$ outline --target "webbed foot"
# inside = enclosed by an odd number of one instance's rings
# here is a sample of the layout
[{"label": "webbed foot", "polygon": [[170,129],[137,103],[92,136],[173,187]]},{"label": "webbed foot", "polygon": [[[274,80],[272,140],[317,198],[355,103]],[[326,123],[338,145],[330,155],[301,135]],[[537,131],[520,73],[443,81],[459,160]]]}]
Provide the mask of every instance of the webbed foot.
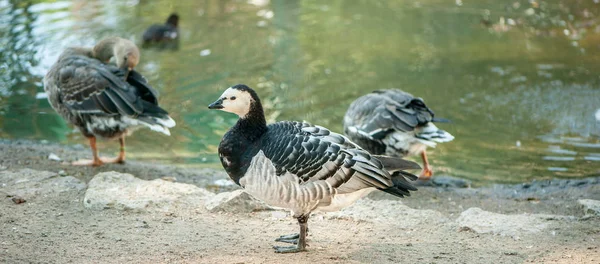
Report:
[{"label": "webbed foot", "polygon": [[303,247],[301,248],[298,246],[273,246],[274,250],[275,248],[275,253],[296,253],[304,251],[306,251],[307,250]]},{"label": "webbed foot", "polygon": [[275,239],[275,241],[280,242],[294,244],[298,244],[299,234],[300,233],[294,233],[296,234],[284,235],[280,236],[279,238]]}]

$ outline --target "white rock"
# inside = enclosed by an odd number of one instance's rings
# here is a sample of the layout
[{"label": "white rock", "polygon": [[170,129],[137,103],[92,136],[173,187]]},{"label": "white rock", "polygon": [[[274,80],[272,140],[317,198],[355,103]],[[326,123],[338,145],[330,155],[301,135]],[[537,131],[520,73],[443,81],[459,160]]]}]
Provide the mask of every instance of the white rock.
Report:
[{"label": "white rock", "polygon": [[71,191],[79,191],[85,189],[86,184],[78,179],[71,176],[61,177],[56,172],[41,171],[26,169],[22,169],[17,171],[0,171],[0,191],[1,191],[9,195],[15,195],[27,198],[31,198],[40,195],[47,195]]},{"label": "white rock", "polygon": [[582,200],[578,200],[578,203],[582,205],[585,215],[596,216],[600,216],[600,202],[599,200],[585,199],[580,199]]},{"label": "white rock", "polygon": [[48,157],[49,160],[60,161],[61,161],[61,158],[57,155],[53,153],[50,153]]},{"label": "white rock", "polygon": [[206,208],[211,212],[245,213],[256,211],[267,210],[273,209],[267,205],[263,202],[253,197],[244,191],[242,190],[237,190],[230,192],[226,192],[220,193],[206,200]]},{"label": "white rock", "polygon": [[274,220],[281,220],[289,218],[291,215],[291,213],[290,212],[278,211],[273,211],[271,215],[271,218]]},{"label": "white rock", "polygon": [[224,179],[219,179],[214,181],[214,185],[222,187],[226,187],[235,185],[235,184],[232,180]]},{"label": "white rock", "polygon": [[[342,211],[327,213],[326,217],[330,219],[335,218],[349,218],[356,221],[379,222],[388,222],[392,221],[401,228],[408,228],[424,224],[433,224],[445,222],[449,220],[440,212],[432,210],[420,210],[411,208],[405,205],[401,201],[395,200],[374,200],[367,198],[362,198],[352,205],[343,209]],[[402,221],[398,221],[398,219],[402,219]]]},{"label": "white rock", "polygon": [[489,233],[506,236],[517,236],[523,234],[528,234],[537,233],[545,229],[549,226],[549,220],[561,219],[569,217],[549,215],[533,214],[508,215],[489,212],[483,210],[479,208],[470,208],[460,214],[456,221],[461,229],[467,228],[477,233]]},{"label": "white rock", "polygon": [[123,210],[143,211],[150,210],[168,211],[175,208],[184,207],[190,209],[201,206],[206,198],[215,195],[206,190],[190,184],[171,182],[160,179],[149,181],[139,179],[130,174],[126,174],[115,172],[104,172],[96,175],[89,183],[83,202],[86,208],[99,210],[107,208],[112,208]]}]

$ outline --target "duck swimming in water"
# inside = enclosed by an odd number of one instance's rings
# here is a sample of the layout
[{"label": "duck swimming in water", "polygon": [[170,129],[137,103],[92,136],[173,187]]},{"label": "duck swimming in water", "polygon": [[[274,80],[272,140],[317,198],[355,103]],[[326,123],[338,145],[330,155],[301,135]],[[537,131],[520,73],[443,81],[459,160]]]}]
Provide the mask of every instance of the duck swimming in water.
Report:
[{"label": "duck swimming in water", "polygon": [[[66,120],[76,126],[88,140],[93,153],[93,160],[78,160],[72,165],[88,165],[97,166],[107,163],[123,163],[125,159],[125,136],[132,132],[139,127],[145,126],[155,131],[170,135],[169,128],[175,127],[175,121],[158,104],[158,93],[148,84],[146,79],[134,69],[139,61],[140,55],[138,48],[131,41],[116,37],[110,37],[99,42],[93,47],[74,47],[66,48],[44,78],[44,89],[48,95],[49,104]],[[96,137],[100,137],[119,140],[121,148],[118,157],[111,159],[99,157],[96,145]],[[112,57],[116,61],[116,66],[108,64]]]},{"label": "duck swimming in water", "polygon": [[154,46],[161,48],[172,48],[174,49],[178,48],[179,36],[178,25],[179,21],[179,17],[176,13],[172,13],[167,19],[164,24],[156,24],[152,25],[144,32],[142,37],[143,43],[143,48],[147,47]]}]

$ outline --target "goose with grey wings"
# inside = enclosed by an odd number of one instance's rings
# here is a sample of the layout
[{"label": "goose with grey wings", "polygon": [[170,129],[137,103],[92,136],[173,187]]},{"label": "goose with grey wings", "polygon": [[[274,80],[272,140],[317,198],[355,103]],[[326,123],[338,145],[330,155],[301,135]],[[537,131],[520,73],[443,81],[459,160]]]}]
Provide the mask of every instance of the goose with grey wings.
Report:
[{"label": "goose with grey wings", "polygon": [[[169,128],[175,127],[175,121],[158,104],[158,94],[141,74],[134,70],[139,61],[140,54],[138,48],[131,41],[116,37],[111,37],[102,40],[93,47],[74,47],[66,48],[44,78],[44,88],[51,106],[67,121],[75,125],[88,140],[93,153],[93,160],[78,160],[72,165],[88,165],[97,166],[107,163],[123,163],[125,159],[125,136],[131,133],[136,128],[144,126],[170,136]],[[99,157],[96,145],[96,137],[100,137],[120,140],[120,151],[118,157],[110,159]],[[114,59],[117,65],[108,64]]]},{"label": "goose with grey wings", "polygon": [[277,253],[290,253],[304,251],[306,246],[307,222],[312,211],[336,211],[349,205],[373,190],[380,190],[399,197],[407,196],[416,189],[410,182],[418,177],[404,170],[421,168],[416,163],[398,158],[372,155],[345,137],[322,127],[302,122],[282,121],[267,125],[262,105],[257,93],[246,85],[240,84],[227,89],[209,108],[237,114],[239,118],[235,125],[222,137],[218,150],[221,163],[232,180],[253,196],[264,201],[272,206],[289,209],[300,225],[300,233],[279,237],[276,241],[296,244],[291,246],[274,246]]},{"label": "goose with grey wings", "polygon": [[423,100],[398,89],[387,89],[374,91],[355,100],[349,107],[344,118],[344,134],[363,148],[374,154],[386,155],[396,157],[401,157],[409,155],[421,155],[423,162],[423,170],[420,175],[420,179],[427,180],[433,175],[433,171],[429,163],[426,152],[426,147],[434,147],[439,143],[452,141],[455,137],[434,125],[433,122],[450,122],[446,119],[434,118],[434,112],[426,106]]}]

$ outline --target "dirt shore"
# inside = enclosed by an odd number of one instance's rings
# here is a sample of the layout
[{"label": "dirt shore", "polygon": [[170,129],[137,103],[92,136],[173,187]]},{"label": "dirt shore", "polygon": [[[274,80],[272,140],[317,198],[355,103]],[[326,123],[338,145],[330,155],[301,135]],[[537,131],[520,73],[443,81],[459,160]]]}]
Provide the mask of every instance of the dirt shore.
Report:
[{"label": "dirt shore", "polygon": [[[273,253],[274,238],[283,234],[297,232],[296,221],[289,217],[282,217],[280,211],[264,211],[237,214],[211,213],[203,208],[174,209],[167,212],[154,211],[140,212],[106,209],[101,211],[85,209],[82,202],[85,190],[63,192],[58,195],[42,195],[29,198],[19,205],[4,193],[0,202],[0,263],[308,263],[600,263],[600,217],[586,214],[577,200],[584,199],[600,200],[600,178],[542,181],[516,185],[497,185],[480,188],[421,187],[412,197],[400,200],[378,191],[343,212],[330,214],[317,213],[310,219],[309,251],[297,254],[282,255]],[[72,160],[89,156],[87,149],[27,141],[0,141],[0,172],[16,172],[25,168],[72,176],[87,184],[99,172],[114,171],[129,173],[146,180],[168,177],[179,182],[192,184],[216,192],[234,189],[217,185],[215,181],[227,179],[221,170],[188,168],[145,162],[128,161],[126,165],[109,165],[98,168],[75,167],[47,158],[52,152],[63,160]],[[520,228],[495,232],[487,232],[476,229],[477,223],[468,223],[468,213],[474,207],[497,214],[481,216],[481,223],[493,222],[495,217],[517,222],[521,216],[540,221],[539,230],[530,231]]]}]

